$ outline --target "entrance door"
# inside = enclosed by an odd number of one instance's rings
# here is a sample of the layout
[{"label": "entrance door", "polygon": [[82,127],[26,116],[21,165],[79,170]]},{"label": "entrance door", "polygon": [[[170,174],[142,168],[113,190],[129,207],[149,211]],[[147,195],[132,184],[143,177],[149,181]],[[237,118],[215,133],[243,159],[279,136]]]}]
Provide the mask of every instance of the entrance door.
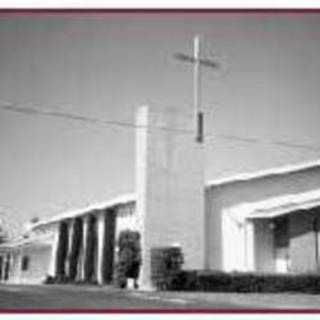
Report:
[{"label": "entrance door", "polygon": [[289,271],[289,246],[288,217],[282,217],[274,220],[274,239],[275,261],[275,267],[277,272],[285,273]]},{"label": "entrance door", "polygon": [[260,218],[254,220],[255,242],[255,266],[257,272],[263,272],[270,273],[275,271],[274,254],[274,242],[273,225],[269,219]]}]

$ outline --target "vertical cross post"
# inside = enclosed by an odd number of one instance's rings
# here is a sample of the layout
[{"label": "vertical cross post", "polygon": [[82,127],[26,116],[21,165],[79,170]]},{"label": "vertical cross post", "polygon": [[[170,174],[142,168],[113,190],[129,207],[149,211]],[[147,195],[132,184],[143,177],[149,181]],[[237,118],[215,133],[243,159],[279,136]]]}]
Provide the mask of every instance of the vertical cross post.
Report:
[{"label": "vertical cross post", "polygon": [[204,139],[203,132],[203,113],[201,109],[201,82],[200,84],[201,79],[200,58],[200,51],[201,49],[200,38],[198,35],[194,37],[194,106],[196,129],[196,141],[200,143],[202,143]]},{"label": "vertical cross post", "polygon": [[194,38],[193,47],[193,56],[182,53],[178,53],[174,55],[176,59],[193,63],[194,70],[193,79],[194,93],[193,91],[194,99],[195,126],[196,134],[196,141],[199,143],[203,143],[204,139],[204,115],[201,106],[201,66],[204,66],[213,68],[217,68],[219,64],[214,61],[207,59],[201,57],[201,47],[200,38],[197,34]]}]

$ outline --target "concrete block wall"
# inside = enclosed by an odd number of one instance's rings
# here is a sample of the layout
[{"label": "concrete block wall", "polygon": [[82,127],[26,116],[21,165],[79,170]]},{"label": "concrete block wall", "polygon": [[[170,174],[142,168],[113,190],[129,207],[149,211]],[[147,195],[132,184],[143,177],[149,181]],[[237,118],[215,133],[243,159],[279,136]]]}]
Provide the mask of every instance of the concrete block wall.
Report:
[{"label": "concrete block wall", "polygon": [[137,123],[139,129],[137,130],[136,169],[137,214],[139,227],[142,234],[142,265],[141,284],[146,287],[150,287],[150,252],[152,247],[179,245],[182,249],[185,260],[184,267],[188,269],[201,269],[205,267],[205,237],[204,184],[204,178],[203,173],[204,169],[203,146],[195,142],[194,125],[192,116],[181,123],[181,114],[171,109],[151,110],[147,107],[141,107],[138,112]]}]

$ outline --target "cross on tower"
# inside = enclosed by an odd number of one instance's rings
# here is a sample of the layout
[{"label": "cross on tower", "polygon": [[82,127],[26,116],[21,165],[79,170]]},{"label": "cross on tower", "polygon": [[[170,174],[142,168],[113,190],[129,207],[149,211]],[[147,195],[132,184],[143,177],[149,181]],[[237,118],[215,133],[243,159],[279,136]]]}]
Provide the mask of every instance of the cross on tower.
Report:
[{"label": "cross on tower", "polygon": [[193,56],[182,53],[177,53],[173,56],[179,60],[193,63],[194,67],[194,106],[196,125],[196,141],[200,143],[204,142],[204,138],[203,129],[204,129],[203,122],[204,118],[203,116],[203,112],[201,108],[200,89],[201,84],[200,80],[201,80],[200,66],[204,66],[216,69],[219,66],[218,63],[212,60],[204,58],[201,58],[201,52],[200,38],[197,34],[194,38],[194,51]]}]

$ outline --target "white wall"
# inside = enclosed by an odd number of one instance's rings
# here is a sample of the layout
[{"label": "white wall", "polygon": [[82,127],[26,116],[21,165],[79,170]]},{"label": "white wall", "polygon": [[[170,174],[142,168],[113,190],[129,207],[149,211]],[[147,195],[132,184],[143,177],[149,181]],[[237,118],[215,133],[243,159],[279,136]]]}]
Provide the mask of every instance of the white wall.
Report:
[{"label": "white wall", "polygon": [[[46,277],[51,254],[51,243],[45,244],[35,244],[23,246],[15,248],[11,251],[11,261],[9,277],[8,283],[19,284],[42,284]],[[27,270],[22,270],[21,267],[22,257],[26,255],[29,259],[29,265]]]},{"label": "white wall", "polygon": [[[221,234],[223,239],[218,243],[222,243],[223,249],[216,247],[216,249],[221,255],[222,262],[220,268],[210,266],[211,269],[221,269],[225,271],[230,272],[241,270],[244,270],[246,262],[245,231],[245,225],[234,219],[231,214],[226,212],[222,216],[222,230]],[[216,252],[210,252],[211,257]]]},{"label": "white wall", "polygon": [[116,224],[115,239],[117,240],[121,231],[128,229],[131,230],[138,230],[136,211],[135,206],[136,206],[135,202],[131,202],[133,203],[124,204],[116,208]]}]

